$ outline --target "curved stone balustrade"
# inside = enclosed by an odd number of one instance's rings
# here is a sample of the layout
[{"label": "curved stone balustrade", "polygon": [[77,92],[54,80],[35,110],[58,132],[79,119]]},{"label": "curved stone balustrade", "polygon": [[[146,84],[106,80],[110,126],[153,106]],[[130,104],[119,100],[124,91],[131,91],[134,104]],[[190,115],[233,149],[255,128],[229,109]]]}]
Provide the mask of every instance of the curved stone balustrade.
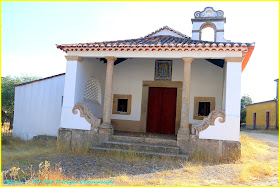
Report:
[{"label": "curved stone balustrade", "polygon": [[214,125],[216,118],[220,117],[219,121],[220,123],[224,123],[225,121],[225,112],[222,110],[214,110],[208,115],[209,116],[204,118],[201,124],[195,124],[194,123],[193,128],[199,132],[200,132],[206,129],[211,125]]},{"label": "curved stone balustrade", "polygon": [[75,104],[75,105],[72,110],[72,113],[76,115],[78,112],[77,110],[81,111],[80,112],[80,117],[84,117],[88,123],[89,122],[91,125],[91,130],[97,130],[101,123],[101,119],[96,118],[88,109],[86,105],[82,103],[79,103]]}]

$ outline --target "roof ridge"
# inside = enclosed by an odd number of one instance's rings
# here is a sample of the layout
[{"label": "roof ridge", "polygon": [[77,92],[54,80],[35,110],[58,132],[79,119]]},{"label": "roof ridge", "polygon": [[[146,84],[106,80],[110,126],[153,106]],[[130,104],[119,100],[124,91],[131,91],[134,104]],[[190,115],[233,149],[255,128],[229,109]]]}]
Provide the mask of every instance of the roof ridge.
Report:
[{"label": "roof ridge", "polygon": [[149,37],[152,35],[157,33],[165,29],[169,29],[168,30],[177,34],[185,38],[190,38],[190,37],[172,28],[166,25],[167,26],[164,26],[149,34],[144,37],[144,38]]}]

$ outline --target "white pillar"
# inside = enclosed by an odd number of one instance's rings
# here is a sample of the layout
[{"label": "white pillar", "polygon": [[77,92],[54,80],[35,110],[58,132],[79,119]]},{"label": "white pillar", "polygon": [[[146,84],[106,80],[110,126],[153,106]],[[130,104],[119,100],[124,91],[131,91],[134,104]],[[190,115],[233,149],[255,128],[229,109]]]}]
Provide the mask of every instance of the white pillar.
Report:
[{"label": "white pillar", "polygon": [[224,136],[220,138],[226,140],[228,140],[239,141],[240,131],[240,122],[241,92],[241,79],[242,65],[243,57],[234,57],[230,58],[226,58],[225,60],[226,64],[225,87],[225,111],[226,119],[227,131],[221,132]]},{"label": "white pillar", "polygon": [[[102,129],[110,134],[114,133],[113,132],[112,126],[111,123],[112,99],[113,81],[113,74],[114,62],[115,62],[117,58],[113,57],[109,56],[111,57],[105,57],[105,58],[107,61],[107,63],[106,77],[105,88],[104,102],[103,115],[103,121],[101,127]],[[109,130],[104,130],[104,129],[108,129]]]},{"label": "white pillar", "polygon": [[185,57],[187,58],[183,58],[184,64],[184,69],[182,95],[182,99],[181,118],[180,127],[178,131],[177,138],[178,143],[177,143],[183,153],[185,153],[186,152],[185,147],[186,141],[190,140],[189,139],[190,130],[189,129],[189,121],[190,101],[190,93],[191,73],[191,63],[192,63],[194,59],[193,58],[189,58]]},{"label": "white pillar", "polygon": [[78,63],[83,61],[83,58],[78,56],[65,56],[66,60],[67,58],[66,70],[64,87],[63,102],[61,118],[61,122],[60,127],[67,128],[74,128],[76,124],[72,124],[69,116],[72,115],[72,110],[75,104],[76,81]]},{"label": "white pillar", "polygon": [[233,141],[239,141],[240,131],[240,108],[241,102],[240,104],[241,94],[241,73],[243,57],[233,57],[231,58],[226,58],[225,61],[225,77],[224,75],[225,81],[225,92],[224,96],[225,102],[224,100],[225,106],[224,105],[225,115],[225,122],[221,123],[217,118],[214,125],[209,127],[203,131],[199,132],[199,138],[202,139],[226,140]]},{"label": "white pillar", "polygon": [[231,58],[227,58],[225,59],[226,65],[226,72],[225,99],[225,110],[226,116],[232,116],[239,117],[240,120],[240,108],[241,88],[241,71],[243,58],[241,57],[233,57]]},{"label": "white pillar", "polygon": [[212,126],[211,124],[206,130],[199,132],[199,138],[202,139],[226,140],[233,141],[239,141],[240,131],[240,102],[241,96],[240,98],[241,92],[241,73],[243,57],[233,57],[231,58],[225,58],[225,76],[224,74],[225,83],[224,103],[225,103],[224,107],[225,113],[225,122],[221,123],[218,119],[215,120],[215,124]]}]

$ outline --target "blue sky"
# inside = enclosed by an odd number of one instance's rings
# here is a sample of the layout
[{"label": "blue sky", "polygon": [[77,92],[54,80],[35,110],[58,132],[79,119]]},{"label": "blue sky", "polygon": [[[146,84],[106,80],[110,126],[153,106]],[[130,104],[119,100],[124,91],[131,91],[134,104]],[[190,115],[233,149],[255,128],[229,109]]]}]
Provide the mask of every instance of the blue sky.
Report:
[{"label": "blue sky", "polygon": [[138,38],[144,36],[161,27],[167,25],[181,32],[190,36],[192,27],[191,20],[195,11],[201,11],[207,6],[212,6],[216,10],[223,10],[227,19],[225,26],[225,38],[235,42],[256,42],[256,47],[247,67],[242,74],[242,95],[249,94],[255,102],[273,99],[275,97],[276,85],[273,80],[279,77],[279,2],[7,2],[3,1],[1,5],[1,76],[27,74],[45,77],[60,73],[65,72],[66,66],[65,53],[57,49],[54,44],[103,41],[123,39]]}]

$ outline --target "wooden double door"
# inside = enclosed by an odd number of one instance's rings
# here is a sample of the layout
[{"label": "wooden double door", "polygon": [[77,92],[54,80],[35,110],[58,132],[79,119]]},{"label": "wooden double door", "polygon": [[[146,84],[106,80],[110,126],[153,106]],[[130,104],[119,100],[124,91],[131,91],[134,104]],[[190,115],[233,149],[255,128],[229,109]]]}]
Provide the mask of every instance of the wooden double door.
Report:
[{"label": "wooden double door", "polygon": [[154,87],[150,87],[149,90],[148,104],[147,125],[147,132],[153,133],[170,134],[175,134],[176,111],[176,110],[177,88],[168,88]]}]

